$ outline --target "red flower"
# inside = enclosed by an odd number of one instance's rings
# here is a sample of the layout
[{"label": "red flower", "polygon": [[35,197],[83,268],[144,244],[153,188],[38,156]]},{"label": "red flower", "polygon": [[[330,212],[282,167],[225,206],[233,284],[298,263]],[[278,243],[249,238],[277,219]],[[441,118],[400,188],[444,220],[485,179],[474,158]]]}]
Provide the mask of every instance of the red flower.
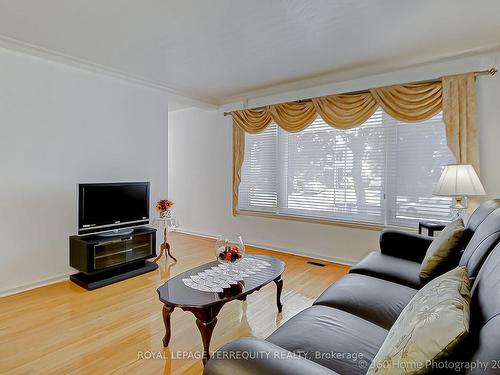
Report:
[{"label": "red flower", "polygon": [[166,199],[157,202],[156,206],[157,210],[161,212],[171,208],[173,206],[173,202],[170,200]]}]

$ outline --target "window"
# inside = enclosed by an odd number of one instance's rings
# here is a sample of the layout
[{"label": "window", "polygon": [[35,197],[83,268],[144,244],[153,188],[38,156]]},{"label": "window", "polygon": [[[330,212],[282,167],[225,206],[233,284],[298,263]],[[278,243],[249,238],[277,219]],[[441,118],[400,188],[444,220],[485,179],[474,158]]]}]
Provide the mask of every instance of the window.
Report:
[{"label": "window", "polygon": [[306,129],[298,133],[289,133],[272,124],[262,133],[245,135],[245,158],[241,173],[242,177],[239,193],[239,210],[261,211],[285,215],[368,223],[411,226],[421,220],[445,221],[450,219],[450,199],[432,196],[432,191],[445,165],[453,163],[455,159],[446,144],[445,131],[441,113],[421,123],[401,123],[378,109],[372,117],[361,126],[346,130],[332,128],[319,117]]},{"label": "window", "polygon": [[278,128],[276,124],[272,124],[267,127],[265,131],[255,135],[245,134],[245,152],[244,161],[241,171],[241,180],[239,190],[239,209],[262,211],[276,212],[277,206],[277,177],[278,169],[277,160]]}]

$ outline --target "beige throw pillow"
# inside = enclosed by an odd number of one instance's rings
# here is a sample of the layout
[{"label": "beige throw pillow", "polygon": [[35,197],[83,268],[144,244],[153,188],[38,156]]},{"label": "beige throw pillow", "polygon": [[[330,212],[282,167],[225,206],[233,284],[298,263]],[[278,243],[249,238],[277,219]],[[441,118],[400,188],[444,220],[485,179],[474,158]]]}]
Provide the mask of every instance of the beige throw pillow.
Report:
[{"label": "beige throw pillow", "polygon": [[470,300],[470,286],[468,277],[465,267],[458,267],[431,281],[418,292],[404,309],[390,330],[383,344],[374,359],[367,373],[369,375],[424,374],[431,371],[430,362],[447,357],[452,349],[468,334],[469,328]]},{"label": "beige throw pillow", "polygon": [[461,240],[465,229],[462,218],[458,218],[447,225],[443,230],[432,242],[427,251],[420,268],[420,277],[426,279],[431,278],[443,263],[451,255],[460,249]]}]

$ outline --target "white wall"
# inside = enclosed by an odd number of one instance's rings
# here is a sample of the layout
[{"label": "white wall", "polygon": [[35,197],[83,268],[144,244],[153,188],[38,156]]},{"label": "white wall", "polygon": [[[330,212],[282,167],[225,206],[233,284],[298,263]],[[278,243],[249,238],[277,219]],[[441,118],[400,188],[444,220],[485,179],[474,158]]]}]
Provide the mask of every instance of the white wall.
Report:
[{"label": "white wall", "polygon": [[[169,113],[169,197],[175,201],[175,212],[179,219],[182,230],[208,235],[241,233],[248,242],[266,247],[304,254],[314,257],[350,263],[357,261],[369,251],[378,248],[378,235],[376,231],[274,219],[243,216],[231,217],[232,131],[230,117],[223,117],[222,112],[193,109],[188,109]],[[459,59],[346,82],[325,85],[251,100],[248,106],[254,106],[334,93],[343,92],[400,82],[407,82],[438,77],[442,75],[485,69],[495,65],[500,68],[500,54],[493,54]],[[482,180],[490,197],[500,197],[500,174],[498,170],[500,130],[500,73],[493,77],[478,77],[478,119],[479,123],[482,171]],[[223,108],[241,108],[241,102]]]},{"label": "white wall", "polygon": [[56,280],[74,271],[69,267],[68,236],[76,233],[76,186],[78,182],[117,181],[151,181],[151,201],[167,195],[167,99],[164,93],[127,82],[5,49],[0,50],[0,293]]}]

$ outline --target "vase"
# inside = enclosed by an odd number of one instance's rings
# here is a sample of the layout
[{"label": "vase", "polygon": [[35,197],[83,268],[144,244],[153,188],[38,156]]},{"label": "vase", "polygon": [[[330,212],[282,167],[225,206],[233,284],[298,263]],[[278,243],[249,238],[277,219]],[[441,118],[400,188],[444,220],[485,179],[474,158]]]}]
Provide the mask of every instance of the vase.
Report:
[{"label": "vase", "polygon": [[160,218],[171,218],[171,211],[170,209],[166,209],[168,210],[160,211],[159,214]]},{"label": "vase", "polygon": [[215,252],[217,260],[221,263],[226,263],[230,264],[239,262],[243,258],[245,254],[245,248],[244,243],[242,237],[239,235],[232,239],[229,239],[221,237],[218,238],[215,244]]}]

